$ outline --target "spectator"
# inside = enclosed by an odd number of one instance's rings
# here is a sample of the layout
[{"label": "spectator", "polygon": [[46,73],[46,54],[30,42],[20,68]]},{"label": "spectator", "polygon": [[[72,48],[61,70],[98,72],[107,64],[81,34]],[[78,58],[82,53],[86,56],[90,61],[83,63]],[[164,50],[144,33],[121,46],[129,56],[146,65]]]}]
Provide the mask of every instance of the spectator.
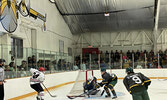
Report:
[{"label": "spectator", "polygon": [[126,63],[128,58],[127,57],[123,52],[122,60],[123,58],[123,63]]},{"label": "spectator", "polygon": [[36,66],[37,68],[36,63],[32,63],[31,69],[32,68],[36,68]]},{"label": "spectator", "polygon": [[162,50],[158,50],[160,51],[158,52],[160,57],[162,58],[164,56],[164,52],[163,54]]},{"label": "spectator", "polygon": [[139,60],[140,54],[139,50],[137,50],[136,55],[136,59]]},{"label": "spectator", "polygon": [[118,51],[116,49],[115,56],[115,60],[117,63],[120,59],[120,55]]},{"label": "spectator", "polygon": [[32,63],[36,63],[36,58],[33,54],[32,59]]},{"label": "spectator", "polygon": [[59,59],[58,64],[58,70],[61,70],[61,59]]},{"label": "spectator", "polygon": [[25,60],[24,59],[19,67],[19,70],[22,71],[28,71],[27,66],[27,64]]},{"label": "spectator", "polygon": [[54,70],[57,70],[57,61],[55,59],[52,63],[54,67]]},{"label": "spectator", "polygon": [[9,65],[12,71],[16,71],[17,70],[14,62],[10,62],[10,64]]},{"label": "spectator", "polygon": [[86,66],[84,61],[83,64],[81,66],[81,70],[86,70]]},{"label": "spectator", "polygon": [[114,61],[114,54],[112,49],[110,54],[112,55],[110,55],[111,61]]},{"label": "spectator", "polygon": [[167,49],[163,52],[166,54],[167,54]]},{"label": "spectator", "polygon": [[14,56],[11,56],[11,61],[14,62]]},{"label": "spectator", "polygon": [[4,78],[12,78],[12,74],[11,71],[13,70],[11,70],[9,65],[5,65],[5,75],[6,77]]},{"label": "spectator", "polygon": [[32,58],[30,57],[28,57],[28,63],[32,63]]},{"label": "spectator", "polygon": [[147,58],[148,54],[147,50],[144,50],[144,55],[145,53]]},{"label": "spectator", "polygon": [[29,71],[32,66],[32,58],[30,57],[28,57],[28,69]]},{"label": "spectator", "polygon": [[73,69],[76,70],[78,70],[78,66],[75,64]]},{"label": "spectator", "polygon": [[144,60],[145,56],[143,51],[141,49],[140,55],[140,59],[143,60]]},{"label": "spectator", "polygon": [[130,51],[131,50],[128,50],[127,55],[128,59],[132,60],[132,56],[130,55],[132,55]]},{"label": "spectator", "polygon": [[105,62],[108,63],[109,61],[109,53],[110,52],[106,51],[105,56]]},{"label": "spectator", "polygon": [[11,71],[10,66],[9,65],[5,65],[5,72],[10,71]]},{"label": "spectator", "polygon": [[153,60],[154,56],[154,53],[152,49],[149,53],[149,58],[150,56]]},{"label": "spectator", "polygon": [[158,68],[158,61],[156,56],[154,56],[153,59],[154,68]]},{"label": "spectator", "polygon": [[100,66],[102,68],[107,68],[107,67],[104,61],[102,59]]}]

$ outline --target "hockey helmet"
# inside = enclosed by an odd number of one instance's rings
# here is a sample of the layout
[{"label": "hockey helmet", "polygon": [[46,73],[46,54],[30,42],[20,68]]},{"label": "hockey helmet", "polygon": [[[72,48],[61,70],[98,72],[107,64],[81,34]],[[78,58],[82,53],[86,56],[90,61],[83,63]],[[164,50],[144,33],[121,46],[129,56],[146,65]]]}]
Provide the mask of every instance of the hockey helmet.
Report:
[{"label": "hockey helmet", "polygon": [[30,71],[33,75],[36,71],[39,71],[33,68],[31,68]]},{"label": "hockey helmet", "polygon": [[45,68],[43,67],[41,67],[40,66],[39,71],[43,71],[41,72],[45,71]]},{"label": "hockey helmet", "polygon": [[106,68],[101,68],[101,72],[106,72]]},{"label": "hockey helmet", "polygon": [[126,67],[126,73],[133,73],[134,72],[132,67],[128,67],[127,69]]}]

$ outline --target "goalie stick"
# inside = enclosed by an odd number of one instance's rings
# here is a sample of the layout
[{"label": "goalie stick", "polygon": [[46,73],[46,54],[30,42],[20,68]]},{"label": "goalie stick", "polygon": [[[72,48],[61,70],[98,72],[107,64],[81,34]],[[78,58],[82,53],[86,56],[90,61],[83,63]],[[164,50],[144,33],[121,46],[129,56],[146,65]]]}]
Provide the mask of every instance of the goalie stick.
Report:
[{"label": "goalie stick", "polygon": [[101,94],[102,97],[105,91],[103,90]]},{"label": "goalie stick", "polygon": [[[66,96],[70,99],[74,99],[78,97],[84,97],[88,96],[89,99],[90,95],[89,93],[82,93],[82,94],[74,96]],[[101,96],[103,95],[104,91],[103,89],[103,93],[102,91]],[[99,91],[101,90],[96,90]],[[91,91],[93,91],[92,89]]]},{"label": "goalie stick", "polygon": [[86,94],[84,93],[81,94],[76,96],[68,96],[68,95],[66,96],[70,99],[74,99],[78,97],[86,97]]},{"label": "goalie stick", "polygon": [[43,83],[41,83],[45,88],[51,97],[58,97],[56,95],[52,95]]}]

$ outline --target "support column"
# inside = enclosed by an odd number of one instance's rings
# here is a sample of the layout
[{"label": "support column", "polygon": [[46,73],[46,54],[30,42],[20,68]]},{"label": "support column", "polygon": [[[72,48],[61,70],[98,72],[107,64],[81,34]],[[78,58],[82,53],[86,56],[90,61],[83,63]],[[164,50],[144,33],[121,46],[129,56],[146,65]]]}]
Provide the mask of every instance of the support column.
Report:
[{"label": "support column", "polygon": [[89,69],[91,69],[91,52],[89,55]]},{"label": "support column", "polygon": [[155,5],[154,9],[155,7],[154,12],[154,23],[153,36],[153,45],[154,53],[157,54],[157,38],[158,26],[159,18],[160,4],[160,0],[155,0]]},{"label": "support column", "polygon": [[81,36],[81,47],[80,60],[80,69],[81,67],[83,62],[82,59],[82,54],[83,42],[83,33]]}]

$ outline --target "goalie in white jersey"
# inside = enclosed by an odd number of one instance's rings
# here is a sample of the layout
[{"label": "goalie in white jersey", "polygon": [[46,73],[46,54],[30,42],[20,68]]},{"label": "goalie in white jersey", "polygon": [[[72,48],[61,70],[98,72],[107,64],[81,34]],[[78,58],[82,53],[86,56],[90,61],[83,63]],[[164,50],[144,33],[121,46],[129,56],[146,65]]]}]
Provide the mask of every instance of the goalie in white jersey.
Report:
[{"label": "goalie in white jersey", "polygon": [[44,90],[41,85],[40,83],[42,83],[45,79],[44,73],[43,73],[45,70],[46,69],[42,67],[41,66],[39,70],[32,68],[30,70],[31,74],[32,72],[32,77],[30,79],[30,84],[31,88],[33,88],[37,93],[38,91],[38,94],[36,98],[38,99],[36,100],[44,100]]}]

